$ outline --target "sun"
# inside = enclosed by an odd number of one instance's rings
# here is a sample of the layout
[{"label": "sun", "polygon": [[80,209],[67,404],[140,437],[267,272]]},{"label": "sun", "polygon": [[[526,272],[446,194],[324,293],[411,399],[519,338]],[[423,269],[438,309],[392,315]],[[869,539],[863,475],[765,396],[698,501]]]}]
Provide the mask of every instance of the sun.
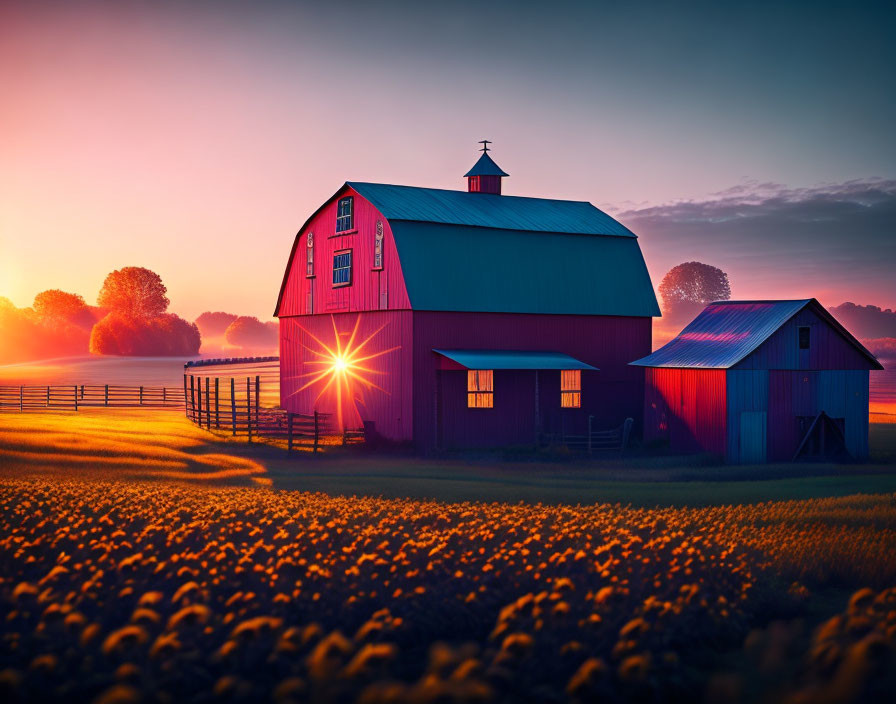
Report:
[{"label": "sun", "polygon": [[303,344],[304,348],[311,353],[311,359],[306,359],[304,363],[314,370],[301,376],[309,379],[291,395],[296,394],[318,384],[321,388],[315,399],[315,404],[326,394],[331,394],[336,413],[336,423],[339,428],[346,428],[346,416],[350,414],[354,421],[361,417],[357,407],[358,402],[363,403],[359,396],[365,391],[375,391],[390,393],[371,379],[384,373],[365,364],[372,360],[397,350],[399,346],[373,352],[368,352],[367,345],[384,329],[385,323],[364,339],[356,343],[361,317],[357,316],[348,341],[343,344],[342,335],[337,328],[335,317],[331,315],[333,330],[333,342],[328,344],[303,327],[302,329],[320,348],[316,349]]}]

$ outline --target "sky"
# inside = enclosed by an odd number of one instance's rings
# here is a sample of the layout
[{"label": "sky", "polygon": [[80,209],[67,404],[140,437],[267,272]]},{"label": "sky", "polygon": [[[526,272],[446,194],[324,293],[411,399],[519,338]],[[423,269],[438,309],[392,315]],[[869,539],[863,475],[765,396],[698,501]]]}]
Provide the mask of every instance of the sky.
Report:
[{"label": "sky", "polygon": [[347,179],[461,189],[481,138],[493,140],[493,157],[507,173],[505,194],[592,201],[638,233],[655,284],[676,263],[697,259],[728,271],[734,298],[816,296],[831,307],[845,301],[896,308],[896,70],[893,4],[864,2],[463,2],[113,2],[0,2],[0,295],[23,307],[47,287],[77,292],[92,304],[107,272],[127,265],[146,266],[163,276],[175,312],[191,319],[207,309],[270,317],[295,233],[309,215]]}]

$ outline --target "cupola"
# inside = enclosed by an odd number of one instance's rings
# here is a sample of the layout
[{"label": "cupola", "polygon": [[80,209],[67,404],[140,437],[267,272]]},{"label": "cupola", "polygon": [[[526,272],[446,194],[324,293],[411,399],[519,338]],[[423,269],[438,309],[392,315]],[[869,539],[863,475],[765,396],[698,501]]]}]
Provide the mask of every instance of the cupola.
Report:
[{"label": "cupola", "polygon": [[501,179],[508,176],[491,158],[488,154],[489,149],[486,144],[492,143],[488,140],[481,140],[482,148],[482,155],[475,164],[465,176],[468,180],[468,192],[501,195]]}]

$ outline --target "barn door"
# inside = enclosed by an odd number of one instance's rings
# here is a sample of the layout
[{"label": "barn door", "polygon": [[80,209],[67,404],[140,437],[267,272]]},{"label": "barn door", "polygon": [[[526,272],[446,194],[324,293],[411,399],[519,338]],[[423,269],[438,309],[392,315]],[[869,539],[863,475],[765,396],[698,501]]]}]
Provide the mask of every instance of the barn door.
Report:
[{"label": "barn door", "polygon": [[767,413],[763,411],[745,411],[740,414],[740,451],[739,462],[743,464],[751,464],[764,463],[766,459],[766,435]]}]

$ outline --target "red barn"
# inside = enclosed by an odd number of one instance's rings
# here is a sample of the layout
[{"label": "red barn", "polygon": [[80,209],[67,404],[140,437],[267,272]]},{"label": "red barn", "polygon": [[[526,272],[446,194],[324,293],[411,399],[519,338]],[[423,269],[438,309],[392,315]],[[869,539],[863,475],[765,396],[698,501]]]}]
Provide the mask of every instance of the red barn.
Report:
[{"label": "red barn", "polygon": [[883,369],[876,359],[815,299],[774,301],[724,301],[711,304],[673,340],[649,356],[631,363],[646,370],[644,440],[665,440],[678,452],[705,452],[725,457],[730,462],[751,463],[771,461],[789,461],[806,457],[836,459],[868,457],[869,393],[869,371]]},{"label": "red barn", "polygon": [[345,428],[372,422],[378,434],[393,441],[412,442],[419,451],[532,444],[538,433],[583,431],[592,415],[595,427],[619,425],[626,417],[641,419],[644,373],[627,363],[650,352],[652,317],[660,313],[636,235],[589,203],[500,195],[504,173],[485,152],[467,176],[467,192],[348,181],[308,219],[296,236],[275,311],[280,323],[281,405],[292,412],[328,411]]}]

